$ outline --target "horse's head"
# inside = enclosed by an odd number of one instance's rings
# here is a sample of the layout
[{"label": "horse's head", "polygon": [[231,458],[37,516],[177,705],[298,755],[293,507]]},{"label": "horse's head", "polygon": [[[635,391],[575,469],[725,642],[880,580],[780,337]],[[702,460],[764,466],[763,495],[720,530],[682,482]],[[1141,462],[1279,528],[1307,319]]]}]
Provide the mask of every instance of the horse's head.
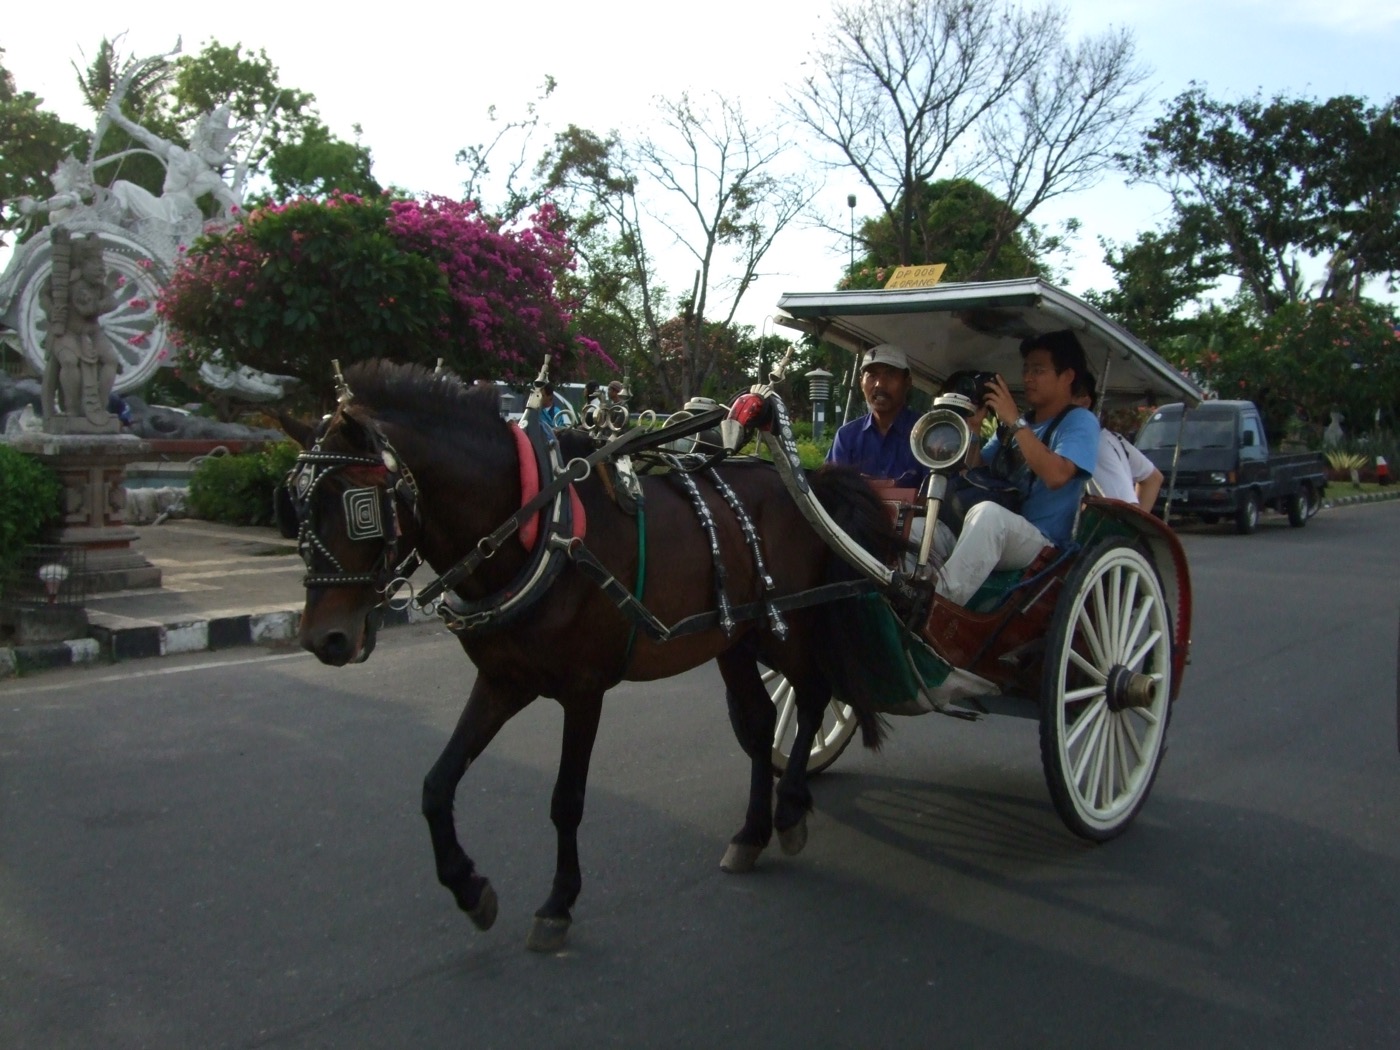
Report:
[{"label": "horse's head", "polygon": [[365,660],[374,648],[377,628],[393,582],[416,568],[416,532],[418,528],[419,495],[415,479],[373,420],[361,420],[343,406],[301,455],[278,493],[278,519],[284,535],[295,539],[308,571],[304,579],[307,594],[299,631],[300,643],[325,663],[337,666]]}]

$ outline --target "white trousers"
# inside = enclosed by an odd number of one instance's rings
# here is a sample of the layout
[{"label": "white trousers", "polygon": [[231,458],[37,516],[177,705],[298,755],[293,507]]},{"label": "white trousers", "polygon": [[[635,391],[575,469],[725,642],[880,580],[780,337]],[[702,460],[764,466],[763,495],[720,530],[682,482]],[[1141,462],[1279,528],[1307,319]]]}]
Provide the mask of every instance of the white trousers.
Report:
[{"label": "white trousers", "polygon": [[934,551],[947,558],[935,584],[935,592],[960,605],[965,605],[994,570],[1022,569],[1029,565],[1045,546],[1051,545],[1051,541],[1025,518],[990,501],[976,504],[968,513],[960,535],[954,545],[952,532],[939,521],[934,544]]}]

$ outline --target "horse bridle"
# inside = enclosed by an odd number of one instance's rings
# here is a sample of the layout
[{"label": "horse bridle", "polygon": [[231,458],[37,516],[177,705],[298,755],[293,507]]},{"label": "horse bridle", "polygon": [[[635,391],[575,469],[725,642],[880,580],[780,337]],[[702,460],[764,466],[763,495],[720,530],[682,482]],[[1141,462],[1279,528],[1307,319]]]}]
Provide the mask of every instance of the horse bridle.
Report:
[{"label": "horse bridle", "polygon": [[[302,581],[305,587],[371,586],[387,600],[398,582],[409,578],[423,560],[415,547],[400,557],[399,547],[404,535],[398,508],[401,499],[416,523],[421,523],[420,494],[416,480],[385,437],[373,427],[367,427],[377,448],[372,454],[322,451],[319,442],[299,455],[278,496],[284,495],[291,507],[279,510],[279,521],[283,534],[298,541],[298,551],[308,570]],[[349,573],[319,535],[314,507],[315,498],[323,483],[338,472],[358,469],[371,473],[376,484],[346,487],[341,495],[347,537],[352,541],[383,540],[381,554],[370,572]],[[316,572],[317,555],[334,568],[329,572]],[[286,509],[291,509],[297,528],[293,534],[286,519]]]}]

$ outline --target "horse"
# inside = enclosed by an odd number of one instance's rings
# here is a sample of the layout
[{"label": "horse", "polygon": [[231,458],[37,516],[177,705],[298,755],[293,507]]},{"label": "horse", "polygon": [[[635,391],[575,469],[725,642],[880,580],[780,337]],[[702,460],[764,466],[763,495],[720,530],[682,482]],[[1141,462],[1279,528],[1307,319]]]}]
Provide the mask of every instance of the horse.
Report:
[{"label": "horse", "polygon": [[[772,464],[750,460],[725,462],[713,472],[731,489],[727,497],[703,474],[691,488],[674,473],[639,476],[640,513],[620,498],[621,472],[603,465],[569,487],[574,536],[560,543],[564,564],[531,603],[492,623],[491,612],[515,601],[535,555],[523,534],[500,544],[454,584],[446,606],[478,611],[457,621],[459,641],[478,674],[451,738],[423,781],[422,800],[439,880],[479,930],[491,928],[499,910],[495,890],[460,844],[454,822],[454,795],[466,771],[506,722],[538,697],[552,698],[563,708],[563,741],[549,814],[557,835],[557,863],[550,894],[537,913],[526,946],[550,952],[565,944],[581,882],[577,842],[590,760],[606,691],[618,682],[662,680],[716,659],[722,675],[731,723],[751,766],[747,812],[720,865],[732,874],[751,870],[776,829],[784,852],[797,853],[805,843],[810,798],[804,759],[833,693],[853,706],[866,746],[878,749],[884,727],[858,653],[841,642],[841,610],[852,597],[720,622],[662,641],[619,608],[618,590],[635,595],[658,620],[669,625],[722,605],[718,577],[734,612],[854,576],[805,521]],[[419,557],[440,574],[492,545],[483,540],[521,508],[529,489],[529,455],[522,428],[502,418],[495,393],[416,366],[374,360],[347,369],[339,406],[314,434],[301,435],[304,451],[287,482],[308,572],[298,640],[325,664],[341,666],[368,658],[384,603],[405,563]],[[824,468],[809,475],[822,507],[871,553],[887,561],[897,556],[898,539],[879,500],[860,476],[843,468]],[[799,723],[792,758],[774,793],[771,750],[776,714],[762,681],[759,661],[782,672],[794,688]],[[581,457],[598,446],[587,433],[560,430],[561,458]],[[606,587],[576,557],[584,548],[613,578]]]}]

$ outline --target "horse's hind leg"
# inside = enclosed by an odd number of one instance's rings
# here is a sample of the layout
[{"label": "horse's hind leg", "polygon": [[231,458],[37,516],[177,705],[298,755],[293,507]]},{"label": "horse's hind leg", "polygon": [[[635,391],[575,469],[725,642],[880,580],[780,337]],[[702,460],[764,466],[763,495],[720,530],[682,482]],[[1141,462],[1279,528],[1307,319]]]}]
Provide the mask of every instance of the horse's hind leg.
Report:
[{"label": "horse's hind leg", "polygon": [[551,819],[557,831],[557,852],[556,871],[551,893],[545,903],[535,914],[535,922],[527,942],[528,949],[544,952],[556,951],[564,947],[571,922],[571,909],[579,894],[582,882],[577,846],[577,830],[582,819],[589,766],[602,709],[602,692],[560,701],[564,709],[563,740],[560,763],[551,803]]},{"label": "horse's hind leg", "polygon": [[494,923],[497,911],[496,895],[487,878],[476,873],[474,863],[461,847],[456,831],[453,812],[455,791],[467,768],[481,753],[507,721],[535,697],[528,694],[514,694],[492,686],[484,677],[479,676],[461,716],[445,748],[423,781],[422,812],[429,825],[438,879],[453,895],[458,905],[479,929],[487,929]]},{"label": "horse's hind leg", "polygon": [[831,697],[830,687],[819,678],[808,674],[800,683],[794,683],[797,714],[797,725],[786,768],[777,785],[777,802],[774,813],[774,823],[779,835],[779,844],[785,854],[795,855],[803,849],[807,840],[807,815],[813,803],[807,777],[807,767],[813,741]]},{"label": "horse's hind leg", "polygon": [[758,666],[751,653],[738,649],[732,649],[718,657],[717,661],[726,685],[726,699],[731,722],[738,742],[751,762],[749,802],[743,827],[732,839],[721,862],[721,868],[728,873],[744,873],[753,869],[761,853],[770,841],[773,827],[772,804],[773,781],[772,764],[772,745],[777,713],[763,685]]}]

